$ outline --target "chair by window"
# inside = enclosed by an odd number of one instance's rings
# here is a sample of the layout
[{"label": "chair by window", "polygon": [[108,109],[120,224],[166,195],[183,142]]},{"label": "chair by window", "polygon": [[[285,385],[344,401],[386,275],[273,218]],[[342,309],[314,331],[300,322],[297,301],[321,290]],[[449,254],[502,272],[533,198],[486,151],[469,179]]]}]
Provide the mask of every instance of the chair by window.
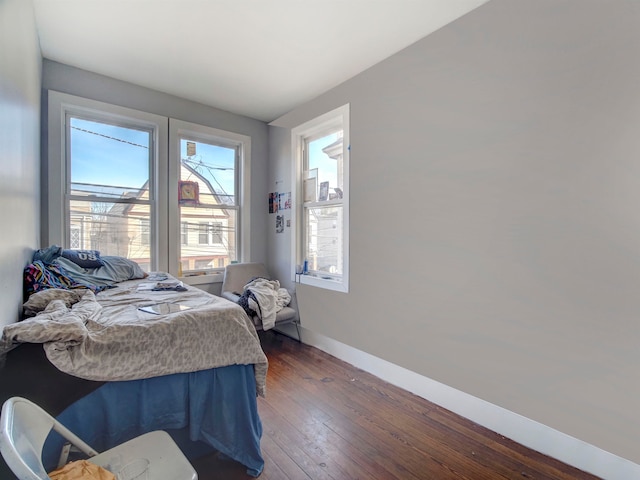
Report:
[{"label": "chair by window", "polygon": [[[240,263],[230,264],[226,266],[221,291],[222,297],[237,303],[243,291],[245,285],[250,282],[253,278],[258,277],[272,279],[264,264],[255,262],[256,263]],[[298,335],[298,339],[300,339],[299,316],[296,299],[295,292],[289,291],[291,298],[291,302],[276,314],[275,326],[291,323],[295,324]],[[255,315],[253,321],[257,330],[262,330],[262,321]]]},{"label": "chair by window", "polygon": [[[10,469],[21,480],[50,480],[41,459],[42,451],[46,438],[52,430],[58,433],[88,457],[88,461],[102,467],[119,470],[113,466],[117,462],[122,469],[135,460],[146,459],[149,463],[149,480],[197,480],[197,474],[187,459],[168,434],[163,431],[156,431],[144,434],[101,453],[96,451],[37,405],[26,399],[19,397],[12,397],[3,404],[0,420],[0,451]],[[66,455],[62,455],[59,467],[66,462]]]}]

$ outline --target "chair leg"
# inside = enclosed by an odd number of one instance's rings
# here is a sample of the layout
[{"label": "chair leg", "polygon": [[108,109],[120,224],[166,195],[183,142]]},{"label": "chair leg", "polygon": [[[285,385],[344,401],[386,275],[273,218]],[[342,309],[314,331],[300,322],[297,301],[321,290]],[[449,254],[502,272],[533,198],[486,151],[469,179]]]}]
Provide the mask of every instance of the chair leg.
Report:
[{"label": "chair leg", "polygon": [[298,336],[298,340],[300,344],[301,342],[301,337],[300,324],[299,320],[295,320],[294,323],[295,324]]},{"label": "chair leg", "polygon": [[286,333],[278,328],[278,325],[276,325],[275,330],[277,333],[288,337],[292,339],[296,339],[299,343],[303,343],[301,341],[301,333],[299,320],[295,320],[295,321],[288,322],[283,325],[290,325],[288,324],[292,323],[295,325],[297,333],[297,338],[294,337],[288,333]]},{"label": "chair leg", "polygon": [[56,468],[60,468],[64,466],[67,463],[69,455],[71,448],[71,444],[72,443],[68,442],[63,445],[63,446],[60,454],[58,463]]}]

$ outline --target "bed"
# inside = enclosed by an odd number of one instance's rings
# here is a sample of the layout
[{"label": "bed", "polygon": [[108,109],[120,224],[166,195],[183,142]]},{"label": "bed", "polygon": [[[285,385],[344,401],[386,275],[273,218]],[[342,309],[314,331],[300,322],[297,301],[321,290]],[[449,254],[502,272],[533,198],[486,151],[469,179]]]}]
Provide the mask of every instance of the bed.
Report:
[{"label": "bed", "polygon": [[[214,450],[245,465],[250,476],[258,476],[265,465],[260,450],[262,427],[257,409],[257,396],[265,394],[267,361],[252,322],[239,305],[183,284],[166,274],[156,273],[148,276],[134,267],[123,275],[129,279],[116,282],[99,266],[95,270],[84,268],[77,274],[58,256],[41,259],[48,252],[38,251],[33,263],[39,262],[35,275],[41,283],[54,270],[53,289],[47,285],[26,286],[29,296],[24,311],[33,316],[4,327],[0,341],[0,356],[4,356],[7,365],[0,371],[0,401],[14,395],[24,396],[41,405],[96,449],[103,450],[142,433],[157,429],[168,430],[190,460]],[[50,438],[45,449],[44,460],[47,467],[54,467],[62,444],[60,439]],[[159,305],[173,308],[170,313],[153,313],[144,307]]]}]

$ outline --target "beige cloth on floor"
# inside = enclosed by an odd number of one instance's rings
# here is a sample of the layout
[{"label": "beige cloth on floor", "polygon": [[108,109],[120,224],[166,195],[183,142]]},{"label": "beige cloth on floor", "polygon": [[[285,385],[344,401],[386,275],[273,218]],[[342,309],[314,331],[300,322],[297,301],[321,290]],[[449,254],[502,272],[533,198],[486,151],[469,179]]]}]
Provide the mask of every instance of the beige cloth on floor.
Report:
[{"label": "beige cloth on floor", "polygon": [[52,480],[116,480],[114,474],[105,469],[86,460],[79,460],[68,463],[62,467],[53,471],[48,474]]}]

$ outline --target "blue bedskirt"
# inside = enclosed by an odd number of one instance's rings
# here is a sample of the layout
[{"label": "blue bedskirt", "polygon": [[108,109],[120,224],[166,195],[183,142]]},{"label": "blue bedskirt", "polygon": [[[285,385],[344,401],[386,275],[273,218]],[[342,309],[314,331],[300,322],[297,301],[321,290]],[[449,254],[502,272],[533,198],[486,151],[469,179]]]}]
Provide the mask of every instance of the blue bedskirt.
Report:
[{"label": "blue bedskirt", "polygon": [[[233,365],[203,371],[138,380],[106,383],[64,410],[57,418],[63,424],[96,450],[100,452],[144,433],[155,430],[166,430],[176,435],[177,442],[187,457],[193,459],[202,454],[202,442],[247,467],[248,474],[257,477],[263,471],[264,463],[260,448],[262,426],[257,409],[256,389],[253,365]],[[57,434],[50,436],[45,445],[43,459],[47,468],[55,468],[63,441]]]}]

